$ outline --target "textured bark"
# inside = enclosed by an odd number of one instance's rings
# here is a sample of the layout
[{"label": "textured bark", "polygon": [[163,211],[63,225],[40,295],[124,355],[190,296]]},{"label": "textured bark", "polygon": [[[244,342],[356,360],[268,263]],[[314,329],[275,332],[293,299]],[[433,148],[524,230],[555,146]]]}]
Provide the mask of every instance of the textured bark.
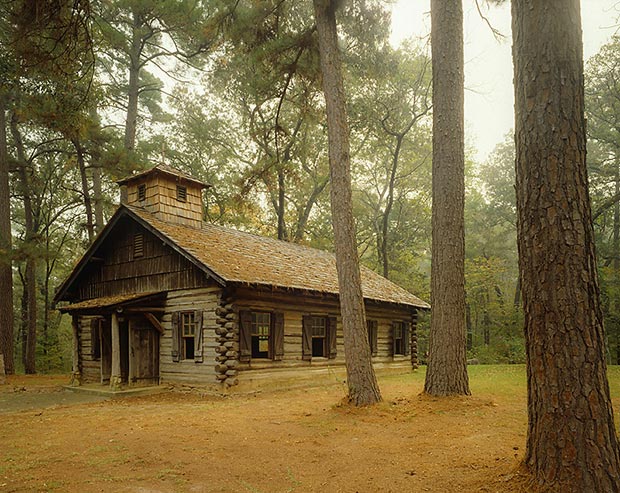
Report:
[{"label": "textured bark", "polygon": [[519,267],[522,279],[528,378],[528,432],[524,463],[536,484],[544,489],[566,492],[620,492],[620,454],[614,425],[604,357],[604,335],[598,285],[587,175],[580,6],[578,0],[512,0],[516,128],[516,161]]},{"label": "textured bark", "polygon": [[329,146],[332,221],[334,230],[336,259],[339,283],[341,315],[342,319],[349,399],[351,403],[357,406],[372,404],[382,400],[371,361],[371,356],[367,333],[358,256],[355,238],[355,229],[352,210],[349,133],[346,111],[344,90],[335,16],[336,2],[328,0],[314,0],[314,6],[319,46],[323,88],[326,104]]},{"label": "textured bark", "polygon": [[14,329],[12,263],[11,261],[12,241],[10,206],[9,169],[7,146],[5,100],[0,93],[0,252],[4,252],[0,256],[0,286],[2,286],[2,296],[0,296],[0,351],[3,355],[4,368],[0,368],[0,374],[4,371],[8,374],[13,374],[15,370],[14,365]]},{"label": "textured bark", "polygon": [[461,1],[431,0],[431,33],[433,76],[433,98],[432,233],[431,300],[432,312],[429,342],[429,359],[424,391],[435,396],[470,395],[466,359],[464,266],[464,69],[463,46],[463,14]]},{"label": "textured bark", "polygon": [[141,36],[142,21],[140,15],[134,9],[133,16],[132,35],[129,57],[129,70],[128,97],[124,141],[124,148],[128,151],[133,151],[135,148],[135,144],[138,112],[139,86],[141,63],[140,56],[141,58],[142,46],[144,41]]}]

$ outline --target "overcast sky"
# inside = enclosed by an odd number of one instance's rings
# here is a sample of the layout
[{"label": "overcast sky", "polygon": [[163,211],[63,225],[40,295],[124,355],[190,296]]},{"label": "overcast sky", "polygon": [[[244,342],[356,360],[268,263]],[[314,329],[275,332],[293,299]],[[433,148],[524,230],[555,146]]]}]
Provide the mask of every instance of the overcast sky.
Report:
[{"label": "overcast sky", "polygon": [[[506,35],[505,39],[498,42],[478,13],[474,0],[464,0],[465,78],[466,93],[465,98],[466,142],[478,150],[476,156],[479,161],[484,161],[497,143],[502,142],[505,136],[514,126],[511,46],[510,25],[510,2],[508,1],[501,7],[482,6],[483,12],[495,29]],[[597,53],[618,29],[617,19],[620,14],[620,0],[582,0],[582,22],[585,60]],[[408,36],[427,38],[430,32],[430,0],[397,0],[393,10],[392,39],[394,43]],[[484,0],[479,0],[480,4],[485,4]]]}]

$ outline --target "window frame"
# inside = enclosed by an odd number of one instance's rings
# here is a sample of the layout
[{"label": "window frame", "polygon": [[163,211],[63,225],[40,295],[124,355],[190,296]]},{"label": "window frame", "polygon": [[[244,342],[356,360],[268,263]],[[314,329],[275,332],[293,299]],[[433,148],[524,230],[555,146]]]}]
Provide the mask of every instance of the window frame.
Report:
[{"label": "window frame", "polygon": [[[181,311],[179,314],[179,334],[180,342],[179,346],[180,354],[180,360],[195,360],[195,356],[196,346],[195,348],[196,333],[199,329],[197,325],[198,323],[195,311]],[[190,349],[191,357],[187,357],[188,345]],[[192,329],[190,333],[186,333],[186,327]],[[192,340],[190,345],[187,340]]]},{"label": "window frame", "polygon": [[[250,329],[251,347],[251,353],[250,358],[253,360],[257,359],[260,360],[272,360],[274,355],[273,342],[274,324],[275,318],[273,312],[267,311],[251,310],[252,321]],[[254,356],[254,342],[255,338],[259,338],[263,334],[255,333],[254,329],[260,324],[257,320],[257,316],[265,316],[265,315],[269,317],[269,322],[267,325],[268,330],[267,337],[267,343],[268,347],[266,352],[268,356]],[[257,353],[263,353],[266,351],[257,351]],[[260,339],[258,339],[258,344],[260,344]],[[264,325],[260,326],[264,328]]]}]

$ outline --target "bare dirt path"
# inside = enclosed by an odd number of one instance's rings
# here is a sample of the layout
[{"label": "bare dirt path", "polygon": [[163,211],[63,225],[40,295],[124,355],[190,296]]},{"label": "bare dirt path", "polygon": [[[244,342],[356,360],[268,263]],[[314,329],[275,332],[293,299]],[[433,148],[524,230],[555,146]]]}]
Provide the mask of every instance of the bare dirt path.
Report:
[{"label": "bare dirt path", "polygon": [[[509,375],[502,371],[471,382],[475,397],[437,400],[421,396],[423,372],[379,378],[385,402],[371,408],[355,409],[340,404],[345,392],[341,385],[308,389],[265,392],[225,397],[179,392],[117,400],[76,404],[59,403],[56,407],[0,413],[0,492],[43,491],[82,492],[264,492],[470,492],[519,491],[512,483],[513,471],[521,457],[526,427],[524,368],[516,366]],[[34,388],[21,393],[36,393]]]}]

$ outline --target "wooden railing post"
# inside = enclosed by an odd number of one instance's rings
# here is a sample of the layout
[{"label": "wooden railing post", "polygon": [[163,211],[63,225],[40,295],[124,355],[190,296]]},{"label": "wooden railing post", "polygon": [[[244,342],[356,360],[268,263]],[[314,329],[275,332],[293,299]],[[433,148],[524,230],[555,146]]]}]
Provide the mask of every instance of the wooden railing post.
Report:
[{"label": "wooden railing post", "polygon": [[120,328],[117,313],[113,312],[111,316],[112,356],[111,361],[111,365],[110,388],[113,390],[120,390],[122,381],[121,374],[120,347]]}]

